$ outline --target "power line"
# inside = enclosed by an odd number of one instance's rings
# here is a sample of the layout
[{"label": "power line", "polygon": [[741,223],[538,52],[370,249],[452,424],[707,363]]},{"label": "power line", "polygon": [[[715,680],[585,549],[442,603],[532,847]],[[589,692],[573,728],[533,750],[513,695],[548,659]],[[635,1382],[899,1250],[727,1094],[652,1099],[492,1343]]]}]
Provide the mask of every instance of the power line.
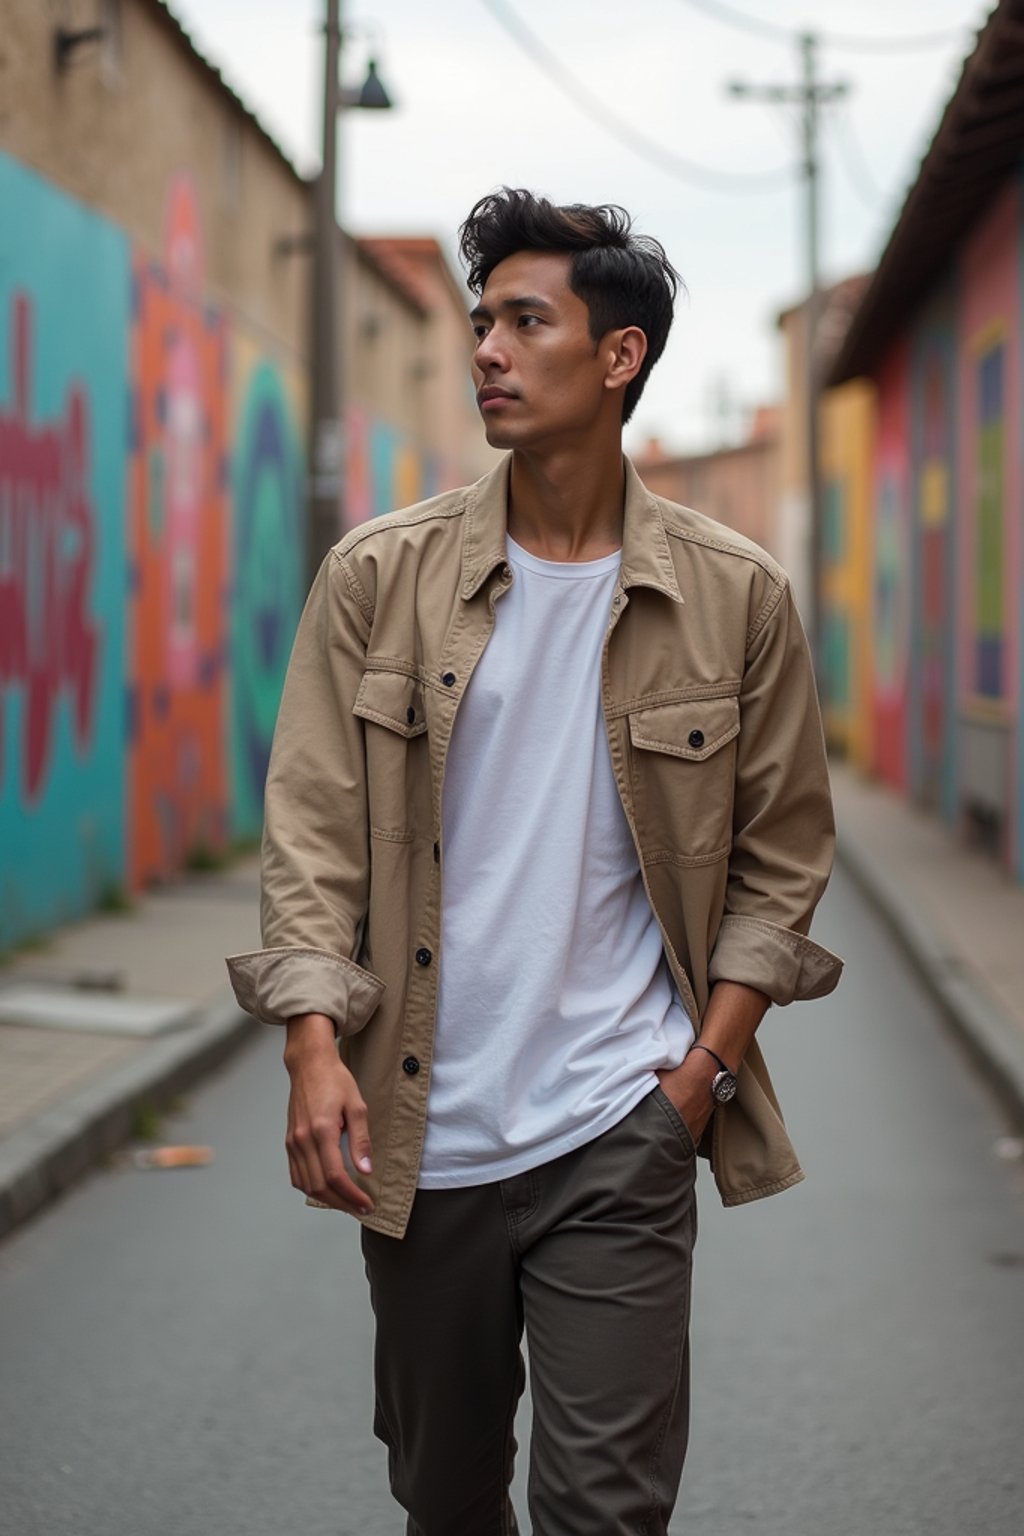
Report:
[{"label": "power line", "polygon": [[[888,36],[816,32],[817,39],[825,45],[844,50],[878,53],[910,51],[948,45],[963,40],[963,28],[921,34]],[[798,30],[768,21],[739,10],[722,0],[680,0],[685,4],[697,9],[723,23],[791,46],[799,35]]]},{"label": "power line", "polygon": [[716,0],[683,0],[683,3],[690,5],[729,25],[791,45],[793,40],[793,32],[788,28],[735,10],[729,5],[716,3]]},{"label": "power line", "polygon": [[704,166],[676,154],[634,128],[629,122],[608,110],[597,96],[571,73],[552,50],[501,0],[481,0],[484,5],[530,58],[575,104],[608,133],[666,173],[684,181],[704,186],[711,190],[733,192],[763,191],[791,182],[794,167],[788,167],[762,173],[736,173]]},{"label": "power line", "polygon": [[877,215],[884,206],[890,203],[892,194],[883,190],[876,180],[869,166],[854,125],[852,115],[844,103],[844,109],[831,118],[834,141],[837,145],[848,181],[863,204],[870,212]]}]

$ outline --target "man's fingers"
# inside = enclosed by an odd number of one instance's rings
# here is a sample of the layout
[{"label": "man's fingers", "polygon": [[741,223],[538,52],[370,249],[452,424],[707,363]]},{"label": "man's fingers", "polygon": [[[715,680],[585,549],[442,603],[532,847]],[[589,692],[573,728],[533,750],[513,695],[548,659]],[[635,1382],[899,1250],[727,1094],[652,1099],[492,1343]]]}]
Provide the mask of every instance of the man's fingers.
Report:
[{"label": "man's fingers", "polygon": [[340,1152],[339,1128],[335,1125],[321,1128],[322,1142],[312,1126],[301,1127],[289,1132],[286,1138],[290,1175],[293,1187],[331,1207],[349,1214],[365,1214],[372,1210],[372,1203],[346,1174]]},{"label": "man's fingers", "polygon": [[346,1108],[346,1126],[350,1154],[355,1165],[362,1173],[370,1173],[372,1169],[372,1160],[371,1145],[368,1126],[368,1115],[365,1103],[361,1100]]},{"label": "man's fingers", "polygon": [[[309,1193],[332,1204],[339,1198],[346,1205],[356,1207],[360,1212],[367,1213],[372,1209],[372,1202],[367,1194],[358,1187],[346,1170],[340,1147],[340,1128],[336,1122],[314,1122],[313,1129],[318,1156],[313,1171],[314,1179],[319,1175],[320,1188],[310,1189]],[[322,1194],[320,1189],[325,1189],[328,1193]]]},{"label": "man's fingers", "polygon": [[309,1179],[310,1175],[301,1149],[292,1137],[286,1139],[290,1178],[293,1187],[308,1193]]},{"label": "man's fingers", "polygon": [[289,1103],[286,1142],[292,1185],[323,1204],[350,1214],[367,1215],[373,1208],[373,1202],[351,1176],[341,1149],[342,1131],[346,1134],[349,1154],[358,1173],[371,1173],[371,1157],[366,1106],[352,1076],[334,1055],[328,1063],[320,1056],[298,1059],[291,1066],[292,1091]]}]

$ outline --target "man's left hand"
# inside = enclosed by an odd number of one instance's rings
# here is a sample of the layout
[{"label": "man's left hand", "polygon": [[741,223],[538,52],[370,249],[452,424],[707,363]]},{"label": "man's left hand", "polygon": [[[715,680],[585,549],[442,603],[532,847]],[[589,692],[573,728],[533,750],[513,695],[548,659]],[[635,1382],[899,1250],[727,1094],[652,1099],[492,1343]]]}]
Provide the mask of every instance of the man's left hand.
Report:
[{"label": "man's left hand", "polygon": [[695,1145],[699,1143],[716,1105],[711,1090],[711,1084],[718,1070],[713,1058],[702,1051],[690,1051],[680,1066],[670,1070],[661,1070],[656,1073],[662,1088],[685,1122]]}]

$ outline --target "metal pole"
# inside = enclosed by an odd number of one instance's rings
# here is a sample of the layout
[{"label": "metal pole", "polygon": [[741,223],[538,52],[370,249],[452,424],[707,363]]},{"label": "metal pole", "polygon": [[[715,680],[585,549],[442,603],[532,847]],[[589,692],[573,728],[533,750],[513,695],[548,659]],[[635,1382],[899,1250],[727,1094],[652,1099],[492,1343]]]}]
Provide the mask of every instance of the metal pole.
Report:
[{"label": "metal pole", "polygon": [[339,264],[341,244],[338,232],[336,198],[338,116],[340,101],[339,73],[341,46],[340,0],[326,0],[322,169],[316,185],[311,327],[312,341],[312,422],[307,527],[307,575],[311,582],[328,549],[340,536],[343,525],[342,497],[344,461],[343,409],[339,360]]},{"label": "metal pole", "polygon": [[816,344],[820,307],[818,165],[817,151],[819,90],[816,74],[816,39],[812,33],[801,36],[803,71],[803,135],[806,206],[805,224],[808,296],[806,311],[806,419],[810,586],[808,620],[809,637],[816,674],[821,685],[824,678],[823,667],[821,619],[822,542],[819,455],[819,385]]},{"label": "metal pole", "polygon": [[809,529],[808,552],[810,587],[806,624],[819,688],[824,680],[822,622],[822,502],[819,459],[819,398],[821,385],[816,346],[821,309],[819,261],[818,140],[820,107],[844,96],[850,88],[846,82],[821,83],[817,75],[817,37],[809,32],[800,36],[802,78],[798,86],[772,84],[758,88],[736,80],[729,87],[734,96],[780,104],[796,104],[801,110],[802,166],[806,191],[804,216],[808,296],[804,307],[806,476]]}]

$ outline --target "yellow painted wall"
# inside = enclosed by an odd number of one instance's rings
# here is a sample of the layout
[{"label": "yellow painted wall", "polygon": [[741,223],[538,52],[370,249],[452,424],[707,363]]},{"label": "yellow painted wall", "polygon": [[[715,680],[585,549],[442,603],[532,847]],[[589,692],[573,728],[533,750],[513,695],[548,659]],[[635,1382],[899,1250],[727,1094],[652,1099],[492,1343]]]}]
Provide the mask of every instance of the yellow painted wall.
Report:
[{"label": "yellow painted wall", "polygon": [[842,535],[838,549],[830,551],[828,527],[823,536],[822,619],[845,623],[848,643],[844,699],[825,700],[825,725],[830,745],[859,765],[868,767],[871,751],[870,681],[872,665],[872,573],[873,465],[875,421],[875,390],[866,380],[857,380],[826,392],[821,403],[820,443],[823,502],[828,509],[830,498],[840,498]]}]

